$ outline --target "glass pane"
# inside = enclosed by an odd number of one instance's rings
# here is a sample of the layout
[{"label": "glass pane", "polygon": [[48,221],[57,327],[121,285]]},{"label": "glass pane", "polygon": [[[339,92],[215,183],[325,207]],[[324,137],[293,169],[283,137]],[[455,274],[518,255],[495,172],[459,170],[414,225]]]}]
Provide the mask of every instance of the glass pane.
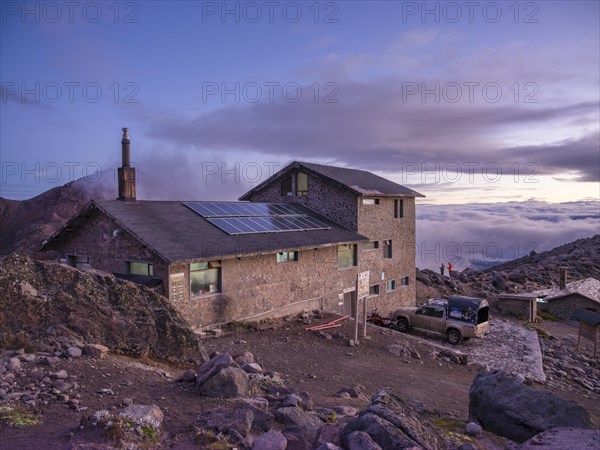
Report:
[{"label": "glass pane", "polygon": [[204,270],[208,268],[208,262],[201,262],[199,263],[194,263],[190,264],[190,270],[194,271],[195,270]]},{"label": "glass pane", "polygon": [[307,174],[300,172],[297,175],[296,183],[296,187],[297,195],[306,195],[308,190],[308,178]]},{"label": "glass pane", "polygon": [[290,196],[293,194],[292,189],[292,177],[289,177],[282,181],[281,186],[281,195],[284,196]]},{"label": "glass pane", "polygon": [[190,272],[190,290],[192,295],[200,295],[212,292],[218,292],[219,286],[219,279],[220,269],[210,269],[194,272]]}]

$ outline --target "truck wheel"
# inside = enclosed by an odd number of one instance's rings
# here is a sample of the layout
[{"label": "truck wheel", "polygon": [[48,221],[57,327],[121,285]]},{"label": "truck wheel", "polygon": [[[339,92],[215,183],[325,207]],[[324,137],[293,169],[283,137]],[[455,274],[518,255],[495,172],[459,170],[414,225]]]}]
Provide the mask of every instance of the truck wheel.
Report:
[{"label": "truck wheel", "polygon": [[456,330],[452,329],[446,333],[447,340],[453,345],[458,345],[462,341],[462,337],[460,333]]},{"label": "truck wheel", "polygon": [[401,332],[408,332],[410,327],[409,328],[409,324],[407,320],[403,318],[399,318],[397,321],[396,326],[397,330]]},{"label": "truck wheel", "polygon": [[397,327],[395,323],[394,322],[390,322],[386,327],[393,330],[397,331]]}]

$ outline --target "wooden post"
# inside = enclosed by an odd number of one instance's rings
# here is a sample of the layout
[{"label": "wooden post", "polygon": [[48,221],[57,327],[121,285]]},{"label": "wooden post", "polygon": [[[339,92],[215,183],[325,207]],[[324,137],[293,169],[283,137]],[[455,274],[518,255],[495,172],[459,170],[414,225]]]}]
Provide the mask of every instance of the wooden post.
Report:
[{"label": "wooden post", "polygon": [[[354,313],[354,321],[355,319],[354,328],[354,344],[358,346],[358,315],[359,317],[358,310],[358,296],[354,295],[352,300],[354,308],[353,307]],[[358,291],[354,292],[357,293]]]},{"label": "wooden post", "polygon": [[367,336],[367,301],[368,297],[364,297],[363,300],[363,338],[366,338]]}]

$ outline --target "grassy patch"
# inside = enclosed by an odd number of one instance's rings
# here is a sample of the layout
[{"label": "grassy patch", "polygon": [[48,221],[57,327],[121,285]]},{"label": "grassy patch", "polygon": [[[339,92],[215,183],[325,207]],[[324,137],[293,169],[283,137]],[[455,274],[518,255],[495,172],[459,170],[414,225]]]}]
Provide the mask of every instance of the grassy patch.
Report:
[{"label": "grassy patch", "polygon": [[538,316],[545,320],[552,321],[561,321],[561,319],[551,314],[550,312],[546,311],[539,311],[538,314]]},{"label": "grassy patch", "polygon": [[30,340],[27,335],[18,334],[16,335],[4,335],[0,340],[0,348],[8,350],[17,350],[23,348],[26,353],[32,353],[36,351],[36,346]]},{"label": "grassy patch", "polygon": [[32,412],[20,406],[0,406],[0,421],[1,421],[13,427],[23,428],[27,427],[34,426],[40,423],[40,419]]},{"label": "grassy patch", "polygon": [[94,416],[94,421],[96,425],[103,427],[111,438],[120,444],[127,443],[133,443],[138,444],[143,448],[152,448],[159,443],[161,435],[160,424],[152,420],[136,420],[122,414],[110,413],[105,410],[100,410]]}]

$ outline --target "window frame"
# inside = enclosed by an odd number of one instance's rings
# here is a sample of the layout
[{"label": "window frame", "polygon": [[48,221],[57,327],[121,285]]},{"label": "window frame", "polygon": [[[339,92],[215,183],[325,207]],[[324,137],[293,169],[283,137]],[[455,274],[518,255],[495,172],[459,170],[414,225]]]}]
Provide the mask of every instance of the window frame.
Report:
[{"label": "window frame", "polygon": [[[125,261],[125,273],[127,274],[147,276],[152,277],[154,276],[153,271],[153,263],[151,262],[146,261],[142,260],[129,260]],[[131,269],[131,264],[142,264],[146,265],[148,270],[146,271],[147,273],[132,272]]]},{"label": "window frame", "polygon": [[400,218],[404,218],[404,199],[394,199],[394,218],[396,219]]},{"label": "window frame", "polygon": [[[306,196],[308,195],[309,185],[309,179],[308,174],[300,171],[296,173],[295,180],[295,196]],[[300,190],[299,187],[299,179],[300,175],[302,175],[307,178],[306,179],[306,189],[304,190]]]},{"label": "window frame", "polygon": [[[299,260],[299,251],[287,251],[283,252],[277,252],[276,255],[276,263],[281,263],[298,262]],[[288,258],[291,253],[292,255],[292,259]],[[285,259],[283,259],[283,255],[285,255]],[[280,259],[280,255],[282,255],[281,257]]]},{"label": "window frame", "polygon": [[[391,280],[386,281],[386,292],[395,292],[397,288],[395,279]],[[392,288],[389,287],[392,286]]]},{"label": "window frame", "polygon": [[410,276],[406,276],[401,278],[400,286],[402,287],[406,287],[410,286]]},{"label": "window frame", "polygon": [[[290,175],[286,177],[280,182],[280,195],[285,197],[289,197],[294,196],[294,182],[293,177],[294,176]],[[284,183],[288,182],[289,180],[290,186],[289,184],[290,187],[288,191],[288,189],[284,190]]]},{"label": "window frame", "polygon": [[393,255],[393,248],[392,239],[387,239],[382,241],[383,243],[382,247],[383,251],[382,255],[383,259],[392,259]]},{"label": "window frame", "polygon": [[[194,263],[190,263],[188,268],[189,278],[189,292],[190,298],[195,298],[205,296],[218,294],[222,292],[222,266],[221,261],[202,261]],[[200,293],[195,293],[192,291],[193,275],[195,273],[206,272],[211,271],[216,271],[217,276],[216,291],[210,291],[210,284],[208,290]],[[193,269],[193,265],[206,264],[206,268],[202,269]]]},{"label": "window frame", "polygon": [[[358,259],[357,244],[344,244],[342,245],[338,245],[336,254],[337,258],[336,261],[338,269],[346,269],[356,267],[358,266]],[[349,265],[340,265],[340,248],[342,247],[352,247],[353,256],[353,260],[351,264]]]},{"label": "window frame", "polygon": [[369,197],[365,198],[363,196],[362,201],[362,205],[366,205],[371,206],[376,205],[380,205],[380,198]]},{"label": "window frame", "polygon": [[[378,250],[380,248],[379,245],[379,241],[377,240],[373,240],[375,241],[363,241],[362,247],[362,251],[367,252]],[[366,243],[367,244],[374,244],[372,248],[365,248]]]},{"label": "window frame", "polygon": [[[379,296],[380,294],[380,285],[378,284],[374,284],[376,285],[371,285],[369,288],[369,295],[375,296]],[[376,292],[372,292],[373,289]]]}]

